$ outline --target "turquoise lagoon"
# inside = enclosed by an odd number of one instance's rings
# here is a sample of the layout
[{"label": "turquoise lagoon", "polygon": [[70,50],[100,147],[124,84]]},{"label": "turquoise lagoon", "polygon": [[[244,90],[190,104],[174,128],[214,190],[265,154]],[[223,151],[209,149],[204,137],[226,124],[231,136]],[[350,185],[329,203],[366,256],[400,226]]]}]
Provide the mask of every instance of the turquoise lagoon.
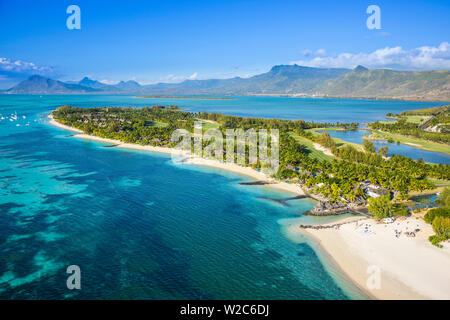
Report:
[{"label": "turquoise lagoon", "polygon": [[[345,121],[344,113],[351,110],[352,122],[382,118],[385,113],[439,104],[426,103],[348,100],[349,107],[343,101],[253,97],[238,97],[233,100],[148,100],[125,96],[4,96],[0,98],[0,114],[4,117],[17,113],[18,121],[1,120],[0,128],[0,299],[319,299],[365,299],[365,295],[345,278],[310,241],[302,236],[286,237],[284,230],[288,224],[303,221],[315,223],[323,220],[301,215],[315,204],[309,199],[291,201],[289,208],[261,198],[282,198],[290,195],[263,187],[239,185],[246,177],[209,168],[174,163],[168,155],[104,147],[101,143],[71,138],[71,133],[51,126],[46,118],[50,111],[63,104],[82,107],[99,106],[127,106],[140,107],[157,103],[176,104],[194,111],[214,111],[232,114],[325,121]],[[66,267],[74,264],[80,266],[82,289],[71,291],[66,288]]]}]

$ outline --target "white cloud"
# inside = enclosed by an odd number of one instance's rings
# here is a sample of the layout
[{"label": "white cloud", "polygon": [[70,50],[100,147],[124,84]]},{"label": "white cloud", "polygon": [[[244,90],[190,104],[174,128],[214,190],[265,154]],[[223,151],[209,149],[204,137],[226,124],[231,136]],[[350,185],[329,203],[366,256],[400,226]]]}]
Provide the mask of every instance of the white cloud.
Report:
[{"label": "white cloud", "polygon": [[393,47],[387,47],[376,50],[370,53],[343,53],[331,56],[325,54],[321,56],[314,55],[313,59],[294,61],[290,63],[306,66],[315,67],[350,68],[352,68],[358,65],[362,65],[369,68],[391,68],[403,70],[425,70],[450,69],[450,44],[447,42],[443,42],[438,47],[426,46],[416,48],[409,50],[404,50],[401,46]]},{"label": "white cloud", "polygon": [[311,51],[312,50],[306,49],[302,51],[301,50],[301,55],[303,56],[307,56],[305,57],[311,56],[313,52]]},{"label": "white cloud", "polygon": [[326,56],[326,50],[324,49],[318,49],[315,54],[315,55],[320,57],[325,56]]},{"label": "white cloud", "polygon": [[170,74],[167,76],[160,78],[159,78],[157,82],[172,83],[176,83],[181,82],[185,80],[196,80],[198,77],[198,73],[196,72],[189,76],[185,76]]},{"label": "white cloud", "polygon": [[170,83],[175,82],[179,82],[187,79],[186,78],[185,76],[178,76],[173,74],[169,74],[169,75],[160,79],[160,82],[168,82]]},{"label": "white cloud", "polygon": [[196,72],[194,73],[190,76],[189,77],[190,80],[194,80],[197,79],[198,75],[198,73]]},{"label": "white cloud", "polygon": [[38,66],[31,62],[27,62],[19,60],[13,60],[4,57],[0,57],[0,70],[12,73],[23,74],[41,74],[41,75],[53,73],[53,68],[46,66]]},{"label": "white cloud", "polygon": [[114,85],[118,83],[118,81],[107,79],[101,79],[103,80],[98,80],[102,83],[110,85]]},{"label": "white cloud", "polygon": [[326,50],[322,48],[319,49],[315,51],[313,51],[308,49],[301,51],[301,55],[307,57],[313,56],[316,57],[321,57],[326,55]]}]

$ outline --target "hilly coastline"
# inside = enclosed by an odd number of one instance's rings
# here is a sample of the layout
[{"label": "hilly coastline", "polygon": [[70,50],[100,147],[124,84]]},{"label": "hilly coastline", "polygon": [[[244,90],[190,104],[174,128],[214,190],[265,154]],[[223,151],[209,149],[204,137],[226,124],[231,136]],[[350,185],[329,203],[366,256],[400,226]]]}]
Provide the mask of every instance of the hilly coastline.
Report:
[{"label": "hilly coastline", "polygon": [[77,82],[64,82],[35,75],[5,91],[6,94],[114,94],[161,95],[280,95],[314,97],[355,98],[419,100],[450,101],[450,71],[446,70],[413,72],[409,71],[398,71],[387,69],[374,69],[370,70],[360,65],[353,69],[335,68],[316,68],[294,65],[280,65],[272,67],[268,72],[246,78],[237,77],[226,79],[189,80],[178,83],[161,83],[146,85],[142,85],[135,81],[122,81],[113,85],[108,84],[86,77]]}]

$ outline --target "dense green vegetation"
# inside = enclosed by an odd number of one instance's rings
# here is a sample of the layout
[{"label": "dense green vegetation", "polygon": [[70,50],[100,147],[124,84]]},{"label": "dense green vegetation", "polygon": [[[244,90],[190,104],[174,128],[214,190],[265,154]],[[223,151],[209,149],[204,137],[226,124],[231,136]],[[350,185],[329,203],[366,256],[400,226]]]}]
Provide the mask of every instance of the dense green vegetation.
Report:
[{"label": "dense green vegetation", "polygon": [[445,206],[449,206],[450,208],[450,187],[446,187],[442,192],[439,197],[439,200],[438,198],[437,203],[442,205]]},{"label": "dense green vegetation", "polygon": [[450,109],[450,106],[439,106],[441,107],[436,107],[417,109],[415,110],[405,111],[401,113],[400,112],[400,116],[415,116],[413,115],[422,116],[435,116],[441,114],[441,113],[447,111],[447,113]]},{"label": "dense green vegetation", "polygon": [[373,197],[368,199],[368,209],[371,214],[375,217],[379,219],[385,218],[393,216],[405,216],[408,214],[408,210],[407,206],[403,203],[395,203],[391,201],[389,195],[384,195],[386,196],[381,196],[373,198]]},{"label": "dense green vegetation", "polygon": [[[449,144],[450,142],[450,134],[447,133],[450,125],[450,106],[444,106],[440,107],[429,108],[407,111],[397,115],[389,113],[385,116],[398,119],[398,121],[392,122],[383,122],[377,121],[369,125],[370,128],[387,132],[411,136],[435,142]],[[411,118],[416,116],[427,117],[427,121],[415,121],[418,119],[412,118],[415,120],[411,122]]]},{"label": "dense green vegetation", "polygon": [[377,152],[376,151],[376,149],[374,143],[370,141],[366,140],[363,141],[363,146],[365,150],[365,151],[373,153]]},{"label": "dense green vegetation", "polygon": [[450,238],[450,187],[446,187],[442,193],[440,194],[439,198],[436,202],[442,205],[442,207],[439,207],[428,210],[424,217],[425,222],[432,224],[435,235],[429,237],[430,242],[436,246],[440,246],[439,243],[446,240]]},{"label": "dense green vegetation", "polygon": [[413,136],[419,138],[436,142],[450,144],[450,136],[448,133],[434,132],[425,131],[420,128],[418,124],[414,123],[408,122],[404,119],[399,120],[394,122],[388,123],[384,123],[377,121],[368,125],[372,129]]},{"label": "dense green vegetation", "polygon": [[[280,165],[276,178],[298,181],[315,193],[321,194],[332,202],[363,201],[367,196],[364,191],[364,184],[370,183],[392,191],[397,198],[405,199],[410,191],[421,191],[435,188],[434,184],[426,178],[450,179],[450,165],[432,165],[398,155],[385,160],[379,153],[359,151],[350,145],[339,146],[333,143],[333,139],[327,134],[319,136],[313,134],[307,129],[334,127],[338,124],[308,122],[301,120],[289,120],[254,118],[248,118],[205,112],[198,113],[182,112],[173,107],[169,108],[158,106],[140,109],[126,108],[74,108],[64,105],[53,112],[54,118],[62,123],[79,129],[88,134],[92,134],[100,137],[116,139],[125,142],[145,145],[173,147],[174,143],[170,141],[173,130],[181,128],[193,133],[195,120],[200,119],[221,131],[225,137],[226,129],[278,129],[280,142],[279,155]],[[300,143],[294,137],[299,137],[305,141],[320,142],[328,146],[337,158],[321,159],[310,155],[307,145]],[[250,164],[247,156],[245,164],[257,169],[263,168],[266,164],[260,161]],[[345,127],[353,127],[357,124],[349,124]],[[204,146],[211,142],[203,141]],[[248,155],[248,144],[245,151]]]},{"label": "dense green vegetation", "polygon": [[450,218],[448,217],[437,216],[433,221],[432,226],[433,224],[433,230],[434,230],[436,234],[434,238],[433,239],[439,239],[440,241],[444,241],[448,239],[449,239],[450,233]]},{"label": "dense green vegetation", "polygon": [[382,218],[386,218],[391,216],[394,208],[389,196],[379,196],[381,197],[371,198],[368,201],[368,208],[370,213],[375,217],[380,219]]},{"label": "dense green vegetation", "polygon": [[367,170],[367,177],[371,182],[388,189],[397,191],[399,198],[406,199],[408,191],[417,190],[425,190],[433,188],[433,183],[427,180],[426,177],[431,177],[448,180],[450,177],[449,165],[438,164],[438,165],[428,164],[421,160],[416,161],[401,155],[395,155],[388,159],[384,159],[381,155],[370,152],[361,152],[350,146],[346,146],[339,148],[332,148],[332,152],[337,156],[347,161],[361,164],[361,167]]},{"label": "dense green vegetation", "polygon": [[449,217],[450,219],[450,207],[448,206],[444,206],[446,207],[439,207],[431,209],[425,214],[424,219],[426,222],[432,224],[435,218],[438,217]]},{"label": "dense green vegetation", "polygon": [[336,146],[336,144],[329,134],[325,131],[317,138],[317,142],[323,146],[327,148],[330,148]]},{"label": "dense green vegetation", "polygon": [[294,133],[292,131],[291,135],[296,141],[298,143],[304,146],[306,154],[314,159],[319,160],[332,161],[333,158],[327,155],[322,151],[318,150],[314,147],[313,142],[312,140]]}]

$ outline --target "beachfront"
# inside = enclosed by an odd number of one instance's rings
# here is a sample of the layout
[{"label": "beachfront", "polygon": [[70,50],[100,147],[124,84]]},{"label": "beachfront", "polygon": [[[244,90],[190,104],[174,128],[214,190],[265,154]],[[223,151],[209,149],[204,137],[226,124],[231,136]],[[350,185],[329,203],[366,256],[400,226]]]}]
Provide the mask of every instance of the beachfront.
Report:
[{"label": "beachfront", "polygon": [[[392,224],[378,224],[372,219],[344,224],[337,229],[332,228],[316,230],[310,229],[301,229],[295,224],[289,227],[289,232],[297,233],[302,232],[313,238],[341,269],[345,275],[371,296],[378,299],[419,299],[423,298],[438,299],[450,299],[450,276],[448,272],[450,268],[450,247],[447,242],[442,250],[432,246],[428,241],[428,236],[433,234],[432,228],[419,218],[408,218],[404,220],[398,220]],[[212,167],[248,176],[256,180],[268,182],[265,186],[298,194],[304,194],[299,185],[275,181],[263,173],[247,167],[200,158],[187,157],[186,153],[176,149],[162,147],[144,146],[135,144],[123,143],[117,140],[106,139],[84,134],[79,130],[59,123],[51,118],[50,122],[54,125],[77,133],[73,137],[108,143],[116,147],[155,152],[160,152],[185,157],[183,163],[200,165]],[[379,289],[370,290],[366,284],[368,276],[367,268],[374,265],[381,269],[381,285]],[[409,231],[420,229],[416,237],[410,238],[403,235],[396,237],[399,231],[403,233]],[[354,218],[360,220],[361,216]]]},{"label": "beachfront", "polygon": [[222,162],[196,157],[191,154],[181,150],[173,148],[159,147],[148,145],[144,146],[136,144],[124,143],[118,140],[108,139],[85,134],[80,130],[60,123],[53,119],[54,118],[49,114],[50,123],[54,126],[77,133],[72,137],[112,144],[115,147],[138,150],[170,154],[175,156],[184,157],[182,164],[188,164],[206,166],[244,175],[256,180],[266,182],[263,186],[299,195],[304,195],[305,193],[298,184],[293,184],[277,181],[271,178],[262,172],[253,169],[249,167],[245,167],[235,164]]},{"label": "beachfront", "polygon": [[[395,222],[386,224],[367,218],[362,219],[355,217],[349,218],[338,227],[317,229],[307,228],[300,228],[299,224],[289,225],[287,232],[293,235],[300,233],[305,234],[314,240],[313,245],[321,248],[325,253],[350,279],[371,296],[377,299],[450,299],[450,243],[442,242],[443,248],[437,248],[428,241],[428,237],[434,233],[431,226],[423,221],[420,217],[413,216],[406,218],[398,218]],[[368,280],[374,267],[380,269],[380,288],[368,288]],[[412,237],[407,236],[406,232],[415,232],[416,236]]]}]

